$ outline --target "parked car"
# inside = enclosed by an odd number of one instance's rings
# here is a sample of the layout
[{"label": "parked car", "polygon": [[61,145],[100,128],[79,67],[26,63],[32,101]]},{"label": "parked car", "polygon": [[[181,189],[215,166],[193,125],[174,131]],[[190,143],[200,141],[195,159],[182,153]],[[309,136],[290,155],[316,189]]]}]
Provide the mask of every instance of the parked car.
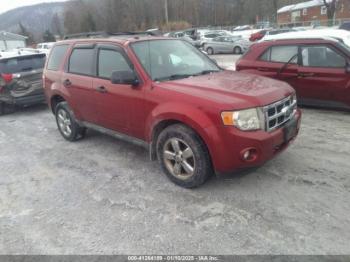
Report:
[{"label": "parked car", "polygon": [[56,42],[48,42],[46,43],[39,43],[36,48],[38,48],[36,49],[40,51],[38,52],[44,53],[48,55],[50,51],[50,50],[54,44]]},{"label": "parked car", "polygon": [[271,35],[265,36],[263,40],[261,41],[270,40],[291,39],[296,39],[315,38],[332,37],[342,42],[348,46],[350,47],[350,32],[345,30],[335,29],[315,29],[311,30],[308,30],[293,32],[284,33],[275,35]]},{"label": "parked car", "polygon": [[47,42],[45,43],[41,43],[37,44],[37,49],[43,49],[48,50],[52,48],[55,43],[56,42]]},{"label": "parked car", "polygon": [[249,39],[252,43],[253,42],[260,40],[266,35],[267,31],[268,30],[263,29],[265,30],[261,30],[252,34],[251,35]]},{"label": "parked car", "polygon": [[202,47],[207,43],[211,41],[215,38],[226,34],[222,33],[223,32],[209,32],[207,33],[202,36],[201,36],[199,45],[201,46],[199,47]]},{"label": "parked car", "polygon": [[287,29],[282,29],[268,30],[265,35],[264,37],[268,36],[281,34],[284,33],[295,32],[298,30],[291,29],[285,28]]},{"label": "parked car", "polygon": [[182,32],[172,32],[167,35],[169,37],[178,38],[186,41],[196,47],[200,47],[200,41],[198,40],[194,40],[190,37],[184,32],[180,31]]},{"label": "parked car", "polygon": [[188,188],[196,187],[204,183],[212,173],[221,174],[245,168],[261,165],[285,149],[296,136],[299,130],[301,114],[296,105],[295,91],[287,84],[266,78],[223,70],[199,50],[182,40],[158,37],[130,36],[102,39],[70,40],[57,43],[52,50],[44,71],[44,88],[47,100],[55,116],[60,133],[67,141],[74,141],[84,137],[87,127],[149,148],[151,160],[157,159],[168,178],[178,185]]},{"label": "parked car", "polygon": [[253,73],[254,74],[278,79],[289,83],[296,91],[299,103],[305,105],[350,109],[350,48],[339,41],[332,38],[310,38],[303,39],[291,39],[266,41],[255,44],[251,47],[249,52],[244,55],[235,66],[238,71]]},{"label": "parked car", "polygon": [[241,54],[247,51],[248,50],[250,45],[251,45],[250,41],[242,39],[241,37],[237,36],[220,36],[205,44],[203,48],[206,52],[210,55],[218,53],[228,53]]},{"label": "parked car", "polygon": [[0,84],[0,115],[3,114],[7,105],[26,106],[45,102],[45,99],[42,84],[42,74],[46,58],[45,54],[18,54],[18,52],[3,54],[0,58],[0,73],[1,77]]},{"label": "parked car", "polygon": [[344,30],[350,31],[350,21],[346,21],[344,22],[340,25],[339,29]]},{"label": "parked car", "polygon": [[241,31],[252,30],[252,27],[249,25],[242,25],[244,26],[239,26],[235,27],[232,31]]}]

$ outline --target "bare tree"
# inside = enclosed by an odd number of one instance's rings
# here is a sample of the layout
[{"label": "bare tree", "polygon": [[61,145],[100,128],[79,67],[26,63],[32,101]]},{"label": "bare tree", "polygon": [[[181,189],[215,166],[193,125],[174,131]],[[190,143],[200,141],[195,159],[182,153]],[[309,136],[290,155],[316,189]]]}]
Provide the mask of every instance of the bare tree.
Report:
[{"label": "bare tree", "polygon": [[335,17],[335,15],[337,7],[337,0],[323,0],[325,7],[326,5],[327,11],[327,15],[329,22],[330,25],[333,25]]}]

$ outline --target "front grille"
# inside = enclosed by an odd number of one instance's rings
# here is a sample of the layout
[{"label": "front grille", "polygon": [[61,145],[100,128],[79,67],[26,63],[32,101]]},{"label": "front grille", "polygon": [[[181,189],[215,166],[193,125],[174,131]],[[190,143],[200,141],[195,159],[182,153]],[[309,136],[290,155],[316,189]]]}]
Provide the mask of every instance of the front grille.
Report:
[{"label": "front grille", "polygon": [[294,115],[296,111],[297,105],[296,99],[295,101],[292,95],[288,97],[263,108],[263,111],[265,115],[266,122],[265,127],[266,125],[266,131],[270,132],[280,127],[281,127],[291,119]]}]

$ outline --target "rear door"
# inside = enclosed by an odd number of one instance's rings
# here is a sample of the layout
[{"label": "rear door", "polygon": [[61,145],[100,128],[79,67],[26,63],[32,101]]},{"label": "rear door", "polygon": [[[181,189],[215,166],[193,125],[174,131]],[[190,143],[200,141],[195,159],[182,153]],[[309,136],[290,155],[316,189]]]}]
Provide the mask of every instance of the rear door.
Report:
[{"label": "rear door", "polygon": [[250,72],[254,72],[260,75],[276,79],[287,82],[295,88],[298,74],[298,45],[276,45],[269,48],[255,61],[251,69],[249,69]]},{"label": "rear door", "polygon": [[298,70],[297,93],[301,100],[308,104],[336,106],[342,106],[341,104],[347,103],[347,105],[350,105],[350,100],[349,83],[350,77],[346,70],[347,61],[343,53],[332,45],[322,44],[314,45],[306,45],[301,47],[301,65]]},{"label": "rear door", "polygon": [[76,44],[72,50],[68,62],[66,70],[62,75],[61,82],[63,86],[69,94],[69,102],[79,120],[87,121],[93,123],[97,123],[97,118],[95,98],[95,93],[92,85],[93,81],[92,79],[96,76],[95,55],[96,50],[95,45],[89,44]]}]

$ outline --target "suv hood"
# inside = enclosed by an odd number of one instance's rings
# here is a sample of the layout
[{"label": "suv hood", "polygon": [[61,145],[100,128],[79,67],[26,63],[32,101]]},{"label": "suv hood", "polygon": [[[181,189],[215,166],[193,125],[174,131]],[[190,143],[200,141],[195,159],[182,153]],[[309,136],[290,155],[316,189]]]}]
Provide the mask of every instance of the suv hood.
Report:
[{"label": "suv hood", "polygon": [[157,83],[157,85],[163,88],[197,97],[233,107],[233,109],[242,109],[252,107],[263,106],[271,104],[288,96],[294,93],[294,89],[284,82],[250,74],[231,71],[222,71],[224,72],[215,73],[210,75],[198,76],[177,80]]}]

